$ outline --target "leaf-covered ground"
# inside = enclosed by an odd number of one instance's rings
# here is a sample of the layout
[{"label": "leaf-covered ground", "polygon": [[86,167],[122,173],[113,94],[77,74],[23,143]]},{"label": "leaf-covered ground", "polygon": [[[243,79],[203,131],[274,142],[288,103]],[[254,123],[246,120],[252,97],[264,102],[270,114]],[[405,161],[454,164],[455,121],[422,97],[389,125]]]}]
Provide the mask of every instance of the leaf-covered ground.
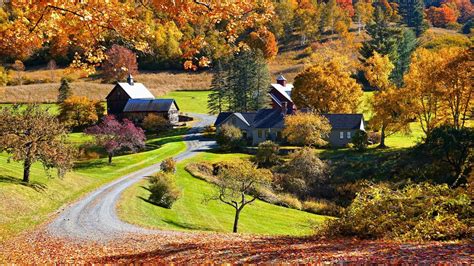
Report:
[{"label": "leaf-covered ground", "polygon": [[331,240],[316,238],[272,237],[215,233],[191,233],[164,231],[156,235],[140,236],[125,236],[121,239],[106,243],[88,242],[76,242],[64,239],[59,239],[49,236],[47,232],[41,230],[34,233],[24,234],[0,246],[0,262],[37,264],[52,263],[191,263],[274,263],[278,262],[299,263],[311,263],[320,264],[325,263],[338,264],[342,263],[357,264],[365,263],[384,264],[459,264],[472,265],[474,261],[474,245],[470,243],[445,243],[439,242],[417,243],[401,243],[386,241],[375,241],[348,239]]}]

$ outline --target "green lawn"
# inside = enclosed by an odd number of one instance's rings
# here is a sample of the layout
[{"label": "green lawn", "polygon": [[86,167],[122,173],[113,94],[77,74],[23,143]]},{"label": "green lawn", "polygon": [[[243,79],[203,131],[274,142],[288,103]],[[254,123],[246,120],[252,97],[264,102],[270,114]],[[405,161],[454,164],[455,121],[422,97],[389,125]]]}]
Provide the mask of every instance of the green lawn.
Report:
[{"label": "green lawn", "polygon": [[[181,140],[181,136],[177,135],[151,139],[146,142],[149,150],[140,153],[114,157],[112,165],[107,163],[105,158],[78,163],[74,171],[69,173],[62,179],[56,177],[55,172],[51,172],[52,178],[48,177],[41,165],[36,164],[32,167],[30,184],[22,184],[21,179],[23,170],[21,163],[7,163],[8,154],[0,154],[0,241],[21,231],[32,227],[44,221],[63,205],[73,201],[88,192],[114,179],[156,163],[167,157],[173,156],[185,150],[185,144]],[[70,139],[81,143],[82,133],[77,133],[71,135]]]},{"label": "green lawn", "polygon": [[199,113],[206,114],[208,113],[207,104],[208,96],[211,91],[173,91],[159,98],[173,98],[177,103],[179,107],[181,112],[186,113]]},{"label": "green lawn", "polygon": [[[213,161],[230,160],[240,157],[248,157],[248,155],[238,154],[228,154],[202,153],[183,162],[178,163],[176,177],[177,184],[182,191],[182,196],[169,210],[146,202],[143,198],[148,198],[149,192],[144,188],[147,184],[145,179],[124,192],[118,206],[120,218],[125,221],[147,227],[176,230],[196,230],[226,232],[232,232],[234,213],[233,208],[217,201],[203,202],[207,195],[212,194],[214,188],[211,184],[193,177],[184,168],[187,163],[194,161]],[[243,233],[250,233],[276,235],[307,235],[313,232],[314,226],[324,221],[326,217],[273,205],[260,201],[258,201],[245,207],[241,215],[239,225],[239,231]]]}]

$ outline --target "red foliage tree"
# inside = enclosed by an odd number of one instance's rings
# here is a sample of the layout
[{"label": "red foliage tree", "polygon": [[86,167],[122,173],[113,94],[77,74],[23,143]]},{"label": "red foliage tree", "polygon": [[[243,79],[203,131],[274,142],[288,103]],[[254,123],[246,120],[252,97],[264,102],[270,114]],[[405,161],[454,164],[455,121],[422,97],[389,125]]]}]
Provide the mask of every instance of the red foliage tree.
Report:
[{"label": "red foliage tree", "polygon": [[137,59],[135,54],[130,50],[122,46],[114,44],[106,53],[107,58],[103,65],[103,73],[106,80],[111,81],[119,81],[124,79],[129,73],[134,74],[138,73]]},{"label": "red foliage tree", "polygon": [[439,7],[435,7],[433,6],[429,8],[426,12],[428,18],[432,25],[438,27],[444,27],[448,24],[451,23],[456,22],[458,16],[457,15],[455,11],[449,6],[445,4],[443,4]]},{"label": "red foliage tree", "polygon": [[136,152],[144,147],[146,138],[144,132],[140,127],[136,127],[132,122],[126,119],[125,118],[121,124],[114,116],[110,115],[103,118],[102,122],[85,130],[85,133],[91,135],[95,136],[97,144],[105,149],[108,155],[108,159],[109,165],[112,161],[112,157],[118,152],[124,150],[129,150],[133,152]]},{"label": "red foliage tree", "polygon": [[341,8],[346,11],[349,16],[352,17],[354,16],[355,12],[353,5],[352,0],[336,0],[336,1]]},{"label": "red foliage tree", "polygon": [[447,4],[451,4],[455,6],[456,6],[457,10],[458,10],[459,14],[458,22],[463,23],[474,17],[474,4],[469,0],[445,0],[441,3]]}]

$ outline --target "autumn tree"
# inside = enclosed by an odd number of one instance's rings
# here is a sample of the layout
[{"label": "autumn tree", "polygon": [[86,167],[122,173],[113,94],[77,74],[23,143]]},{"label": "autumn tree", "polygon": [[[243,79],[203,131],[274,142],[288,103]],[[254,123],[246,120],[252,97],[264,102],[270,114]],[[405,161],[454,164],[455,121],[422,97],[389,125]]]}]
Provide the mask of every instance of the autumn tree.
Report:
[{"label": "autumn tree", "polygon": [[455,11],[449,5],[443,4],[439,7],[432,6],[426,11],[427,17],[433,26],[438,27],[445,27],[450,23],[456,22],[457,18],[457,15]]},{"label": "autumn tree", "polygon": [[374,128],[380,129],[381,135],[380,148],[386,148],[385,138],[398,132],[409,132],[409,125],[410,117],[409,112],[407,109],[409,105],[406,98],[402,97],[402,95],[395,87],[389,78],[394,66],[387,55],[383,56],[374,51],[373,56],[366,61],[365,70],[365,75],[371,86],[375,87],[379,90],[373,95],[372,104],[374,115],[370,122]]},{"label": "autumn tree", "polygon": [[306,113],[300,112],[295,114],[286,116],[284,121],[285,127],[282,134],[290,143],[295,145],[316,146],[323,146],[327,144],[326,140],[329,136],[331,129],[328,119],[323,116],[314,113],[304,112]]},{"label": "autumn tree", "polygon": [[281,0],[283,1],[274,2],[273,5],[274,5],[275,17],[278,18],[271,21],[269,26],[271,31],[275,34],[278,40],[286,40],[290,38],[294,28],[295,24],[294,20],[298,18],[295,15],[297,5],[296,1],[292,0]]},{"label": "autumn tree", "polygon": [[416,116],[424,133],[427,135],[435,128],[444,123],[446,118],[442,104],[442,96],[440,92],[437,74],[437,70],[444,61],[440,53],[421,48],[414,53],[409,71],[405,76],[405,95],[411,99],[411,110]]},{"label": "autumn tree", "polygon": [[280,148],[278,144],[271,141],[272,140],[268,140],[263,142],[259,143],[257,151],[255,155],[254,161],[261,167],[270,167],[278,163],[280,159],[279,158],[278,156]]},{"label": "autumn tree", "polygon": [[154,132],[158,132],[167,130],[171,128],[172,126],[169,121],[169,120],[165,118],[162,116],[151,113],[150,112],[143,120],[143,128],[148,131]]},{"label": "autumn tree", "polygon": [[67,170],[71,169],[74,155],[74,149],[66,143],[66,136],[67,130],[49,111],[36,105],[29,105],[25,106],[17,106],[6,108],[0,110],[0,141],[0,152],[5,152],[11,155],[10,159],[17,161],[23,161],[23,182],[29,183],[30,177],[30,170],[33,163],[40,162],[46,169],[57,168],[59,176],[63,176]]},{"label": "autumn tree", "polygon": [[120,151],[127,150],[135,152],[145,147],[146,136],[141,128],[135,126],[131,121],[124,119],[122,123],[116,120],[114,116],[105,116],[100,124],[90,127],[85,130],[85,133],[89,135],[95,136],[97,145],[105,149],[108,155],[108,161],[111,165],[113,156]]},{"label": "autumn tree", "polygon": [[441,84],[440,89],[443,96],[444,103],[449,113],[449,121],[455,129],[465,128],[467,119],[471,118],[474,112],[474,49],[472,47],[466,50],[457,52],[456,51],[449,53],[455,55],[451,58],[448,58],[448,62],[441,68],[438,68],[436,72]]},{"label": "autumn tree", "polygon": [[272,32],[265,28],[261,28],[256,31],[251,32],[247,38],[246,43],[253,49],[259,49],[262,53],[264,58],[269,59],[274,59],[278,52],[278,44],[276,38]]},{"label": "autumn tree", "polygon": [[351,73],[343,63],[337,58],[333,58],[328,61],[319,63],[307,68],[296,76],[294,82],[294,89],[292,93],[292,97],[296,105],[300,107],[307,107],[319,113],[348,113],[355,112],[358,104],[359,99],[362,95],[362,89],[355,79],[351,77]]},{"label": "autumn tree", "polygon": [[304,45],[308,40],[312,41],[317,39],[321,33],[320,26],[322,7],[315,1],[304,0],[302,1],[298,1],[294,16],[294,25],[301,37],[300,43]]},{"label": "autumn tree", "polygon": [[72,96],[72,92],[70,86],[68,78],[64,77],[62,78],[61,79],[61,84],[58,90],[58,96],[57,101],[60,103],[64,102],[66,99]]},{"label": "autumn tree", "polygon": [[374,8],[371,0],[360,0],[359,2],[358,0],[354,7],[355,9],[355,21],[357,22],[358,28],[358,32],[360,35],[361,31],[361,30],[365,30],[365,26],[370,22],[373,16],[374,10]]},{"label": "autumn tree", "polygon": [[[329,27],[329,30],[330,28],[332,34],[333,34],[339,21],[339,23],[343,23],[347,25],[351,24],[350,23],[350,17],[348,13],[342,8],[338,4],[336,0],[329,0],[328,2],[324,4],[322,12],[322,22],[323,28],[325,28]],[[353,12],[353,8],[352,11],[350,12]]]},{"label": "autumn tree", "polygon": [[218,145],[219,143],[220,148],[225,151],[229,151],[234,150],[242,146],[244,140],[243,137],[242,131],[238,128],[232,125],[226,124],[225,124],[221,126],[217,132],[216,137],[216,141]]},{"label": "autumn tree", "polygon": [[259,169],[252,163],[246,160],[233,160],[235,161],[224,162],[218,174],[215,184],[216,189],[215,194],[210,197],[209,200],[218,200],[223,203],[228,205],[235,209],[235,213],[233,229],[234,234],[238,232],[238,225],[241,212],[243,208],[258,199],[263,197],[261,196],[258,189],[264,187],[269,188],[272,180],[272,175],[270,171],[266,169]]},{"label": "autumn tree", "polygon": [[134,74],[138,73],[138,68],[137,64],[136,55],[130,50],[122,46],[116,45],[114,44],[106,53],[106,59],[102,67],[104,76],[106,80],[113,81],[123,81],[128,74]]},{"label": "autumn tree", "polygon": [[59,106],[60,112],[58,116],[59,121],[65,125],[72,128],[83,128],[94,124],[98,122],[100,118],[104,116],[105,109],[101,102],[97,101],[91,100],[84,96],[73,96],[64,100]]}]

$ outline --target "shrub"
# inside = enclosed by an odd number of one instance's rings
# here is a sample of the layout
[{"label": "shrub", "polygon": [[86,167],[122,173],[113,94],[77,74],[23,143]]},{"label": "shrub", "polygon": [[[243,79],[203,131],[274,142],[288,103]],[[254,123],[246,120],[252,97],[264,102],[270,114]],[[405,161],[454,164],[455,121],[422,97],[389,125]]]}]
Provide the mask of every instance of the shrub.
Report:
[{"label": "shrub", "polygon": [[181,191],[177,187],[174,179],[172,175],[168,173],[160,172],[155,175],[149,178],[149,184],[148,188],[151,193],[148,200],[153,203],[159,206],[166,208],[171,208],[174,202],[179,199],[181,195]]},{"label": "shrub", "polygon": [[227,124],[223,124],[220,128],[217,133],[216,137],[216,141],[220,146],[221,149],[225,151],[235,150],[243,145],[243,135],[240,129],[232,125]]},{"label": "shrub", "polygon": [[186,165],[185,170],[189,172],[192,176],[210,183],[214,183],[216,182],[216,178],[213,173],[214,170],[213,165],[210,164],[205,162],[198,162],[196,163],[190,163]]},{"label": "shrub", "polygon": [[361,191],[350,206],[344,210],[341,219],[329,221],[327,225],[320,233],[333,236],[356,236],[362,238],[384,238],[408,240],[449,240],[473,237],[473,219],[474,211],[469,195],[459,189],[452,189],[445,185],[434,185],[426,183],[412,184],[400,189],[394,189],[384,184],[374,185]]},{"label": "shrub", "polygon": [[302,209],[305,211],[316,214],[334,216],[338,216],[342,213],[343,208],[332,202],[327,200],[311,200],[303,202]]},{"label": "shrub", "polygon": [[358,151],[363,151],[367,149],[368,141],[368,135],[365,131],[361,130],[357,130],[352,138],[352,143],[354,144],[354,148]]},{"label": "shrub", "polygon": [[304,113],[300,112],[293,115],[287,116],[285,118],[285,127],[281,134],[288,140],[288,142],[294,145],[323,146],[327,144],[326,138],[328,137],[331,130],[331,126],[329,123],[328,119],[323,116],[313,113]]},{"label": "shrub", "polygon": [[261,167],[270,167],[277,164],[279,161],[279,156],[278,158],[279,150],[279,145],[269,140],[259,144],[258,147],[257,152],[255,156],[255,162]]},{"label": "shrub", "polygon": [[161,162],[160,167],[162,171],[168,173],[172,173],[176,172],[176,161],[173,159],[175,158],[170,157],[165,159]]},{"label": "shrub", "polygon": [[59,104],[60,112],[58,116],[59,121],[63,123],[69,127],[76,128],[83,128],[97,123],[102,117],[104,113],[104,108],[102,104],[98,101],[91,100],[86,97],[82,96],[71,96]]},{"label": "shrub", "polygon": [[209,136],[215,134],[216,130],[215,127],[211,126],[212,125],[208,125],[204,127],[203,132],[205,135]]},{"label": "shrub", "polygon": [[295,197],[290,194],[283,194],[278,196],[278,201],[279,199],[278,205],[285,206],[283,207],[291,208],[295,209],[300,210],[302,209],[302,205],[300,201]]},{"label": "shrub", "polygon": [[144,118],[143,123],[143,128],[148,131],[155,132],[164,131],[170,129],[171,125],[167,119],[161,116],[155,115],[157,114],[152,114],[150,113]]}]

